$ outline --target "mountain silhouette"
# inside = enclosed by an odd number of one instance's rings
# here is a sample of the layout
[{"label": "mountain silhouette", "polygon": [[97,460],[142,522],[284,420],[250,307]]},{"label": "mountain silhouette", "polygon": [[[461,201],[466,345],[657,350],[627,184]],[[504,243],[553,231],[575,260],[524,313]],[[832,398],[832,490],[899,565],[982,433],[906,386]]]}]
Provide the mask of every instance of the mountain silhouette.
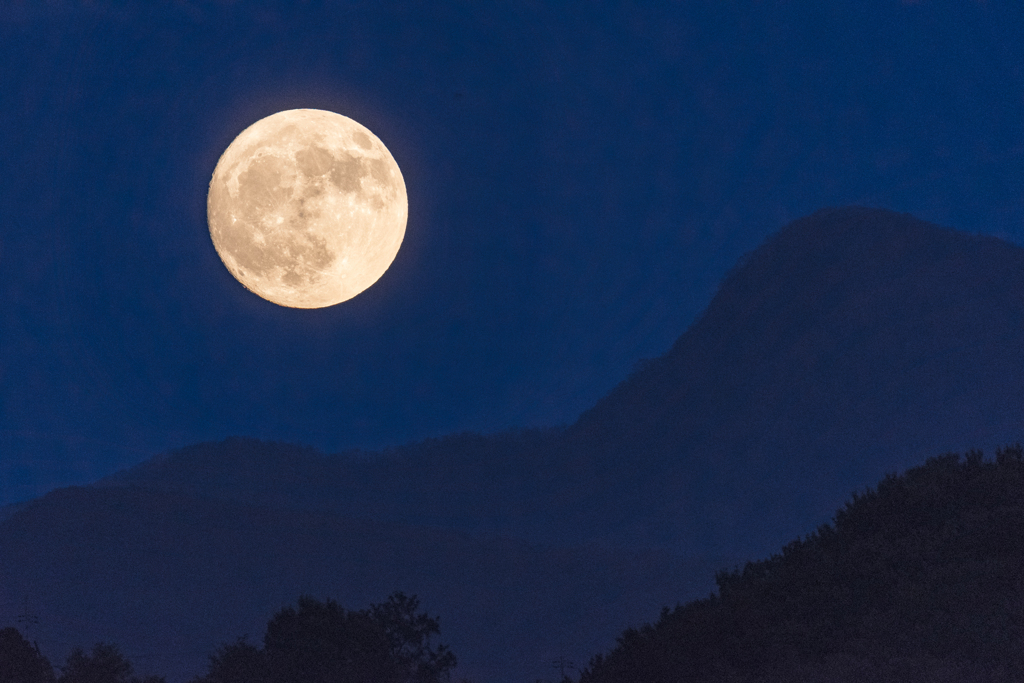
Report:
[{"label": "mountain silhouette", "polygon": [[607,647],[621,628],[650,618],[665,604],[709,594],[714,572],[771,552],[825,522],[852,492],[939,453],[1020,442],[1024,385],[1024,250],[995,238],[963,234],[890,211],[853,207],[823,210],[788,225],[735,265],[704,313],[664,356],[648,361],[569,427],[485,435],[459,434],[374,453],[322,454],[311,448],[243,438],[200,444],[162,455],[86,487],[64,489],[0,514],[0,606],[31,600],[40,617],[35,638],[51,649],[111,639],[131,654],[185,652],[153,673],[196,674],[215,645],[260,632],[270,614],[305,591],[357,609],[399,590],[420,596],[424,609],[441,617],[442,638],[460,658],[459,674],[495,682],[549,677],[552,657],[584,658]]},{"label": "mountain silhouette", "polygon": [[964,234],[886,210],[849,207],[823,210],[788,225],[734,267],[703,314],[664,356],[647,362],[567,428],[481,436],[466,434],[425,441],[377,454],[354,453],[325,457],[313,451],[240,440],[189,447],[106,479],[101,485],[143,484],[167,490],[302,509],[321,509],[358,517],[504,535],[553,544],[597,543],[607,547],[660,548],[677,554],[732,558],[763,554],[824,521],[852,491],[938,452],[995,447],[1021,438],[1024,416],[1018,408],[1024,395],[1024,250],[996,238]]},{"label": "mountain silhouette", "polygon": [[565,437],[576,449],[609,464],[614,479],[630,478],[637,496],[664,505],[649,525],[660,545],[672,546],[672,540],[702,538],[684,521],[709,510],[704,546],[742,537],[750,551],[762,554],[794,537],[798,530],[824,521],[853,490],[938,452],[989,449],[1018,440],[1024,431],[1024,415],[1019,410],[1024,389],[1024,250],[999,239],[956,232],[889,211],[853,207],[823,210],[792,223],[744,259],[728,275],[702,317],[664,355],[632,375],[578,420]]}]

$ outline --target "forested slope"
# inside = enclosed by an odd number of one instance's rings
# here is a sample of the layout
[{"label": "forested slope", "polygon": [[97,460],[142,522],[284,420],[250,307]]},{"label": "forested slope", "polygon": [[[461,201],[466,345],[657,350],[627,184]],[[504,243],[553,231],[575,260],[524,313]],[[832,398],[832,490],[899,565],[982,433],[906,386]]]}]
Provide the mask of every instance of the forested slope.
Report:
[{"label": "forested slope", "polygon": [[900,476],[889,474],[876,487],[852,498],[826,525],[767,559],[715,575],[718,589],[711,597],[664,610],[655,624],[625,631],[612,652],[594,658],[580,683],[768,682],[796,681],[838,683],[968,681],[1019,681],[1024,673],[1024,453],[1019,445],[997,451],[995,461],[985,461],[980,451],[931,458]]}]

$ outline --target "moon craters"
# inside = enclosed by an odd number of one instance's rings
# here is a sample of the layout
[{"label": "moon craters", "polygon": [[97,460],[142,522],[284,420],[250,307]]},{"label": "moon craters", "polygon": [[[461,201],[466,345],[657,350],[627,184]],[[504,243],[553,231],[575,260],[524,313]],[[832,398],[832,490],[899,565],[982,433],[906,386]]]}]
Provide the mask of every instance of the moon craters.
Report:
[{"label": "moon craters", "polygon": [[302,308],[324,307],[350,298],[374,283],[392,263],[402,241],[408,212],[404,181],[396,163],[382,143],[360,124],[337,114],[315,110],[290,110],[262,119],[242,132],[223,154],[212,177],[207,206],[211,237],[228,270],[250,290],[277,304]]},{"label": "moon craters", "polygon": [[334,160],[334,156],[326,148],[319,146],[311,146],[297,151],[295,157],[299,171],[308,177],[319,177],[331,170]]}]

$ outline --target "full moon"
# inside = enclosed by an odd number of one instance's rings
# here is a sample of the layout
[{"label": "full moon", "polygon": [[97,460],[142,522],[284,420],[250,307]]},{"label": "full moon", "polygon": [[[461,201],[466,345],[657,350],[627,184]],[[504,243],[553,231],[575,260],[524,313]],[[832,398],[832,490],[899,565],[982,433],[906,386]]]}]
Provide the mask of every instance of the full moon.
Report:
[{"label": "full moon", "polygon": [[226,267],[248,290],[278,305],[297,308],[321,308],[349,300],[375,283],[391,265],[403,241],[408,215],[406,187],[399,167],[383,143],[364,126],[342,115],[323,110],[301,109],[280,112],[257,121],[239,134],[219,159],[210,182],[207,206],[208,222],[213,245]]}]

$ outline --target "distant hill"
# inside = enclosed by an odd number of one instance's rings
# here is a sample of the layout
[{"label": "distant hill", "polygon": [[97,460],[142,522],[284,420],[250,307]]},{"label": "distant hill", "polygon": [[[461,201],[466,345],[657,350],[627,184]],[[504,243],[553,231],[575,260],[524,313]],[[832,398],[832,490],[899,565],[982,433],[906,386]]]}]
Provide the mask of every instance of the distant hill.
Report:
[{"label": "distant hill", "polygon": [[891,683],[1010,683],[1024,679],[1024,471],[1020,445],[998,451],[995,462],[985,462],[980,451],[969,452],[964,460],[955,454],[932,458],[900,476],[890,475],[862,496],[856,496],[827,524],[768,559],[717,575],[718,594],[664,611],[657,623],[625,631],[614,649],[594,659],[579,683],[632,683],[643,680],[664,683]]},{"label": "distant hill", "polygon": [[134,483],[182,492],[476,532],[492,532],[551,544],[599,543],[609,547],[659,548],[682,554],[745,558],[765,553],[821,522],[854,490],[938,452],[1013,443],[1024,435],[1024,250],[995,238],[963,234],[890,211],[852,207],[825,210],[791,223],[736,265],[700,319],[663,356],[645,363],[569,428],[490,436],[460,435],[410,445],[375,456],[344,454],[328,458],[311,451],[241,440],[191,447],[109,478],[102,485]]},{"label": "distant hill", "polygon": [[[660,552],[630,553],[583,549],[553,549],[500,538],[476,538],[456,532],[344,518],[329,513],[292,511],[217,501],[133,487],[75,488],[54,491],[0,522],[0,625],[18,625],[56,665],[74,645],[88,647],[100,640],[117,643],[139,672],[161,674],[178,683],[202,672],[215,648],[247,633],[258,644],[271,615],[303,594],[332,599],[353,610],[384,601],[395,590],[419,596],[423,611],[440,618],[441,642],[450,645],[459,659],[458,676],[469,676],[474,682],[517,683],[550,676],[550,660],[562,656],[582,662],[593,652],[613,645],[613,636],[623,625],[654,617],[663,603],[711,592],[714,565],[688,563]],[[38,624],[14,624],[13,616],[25,610],[38,618]]]}]

